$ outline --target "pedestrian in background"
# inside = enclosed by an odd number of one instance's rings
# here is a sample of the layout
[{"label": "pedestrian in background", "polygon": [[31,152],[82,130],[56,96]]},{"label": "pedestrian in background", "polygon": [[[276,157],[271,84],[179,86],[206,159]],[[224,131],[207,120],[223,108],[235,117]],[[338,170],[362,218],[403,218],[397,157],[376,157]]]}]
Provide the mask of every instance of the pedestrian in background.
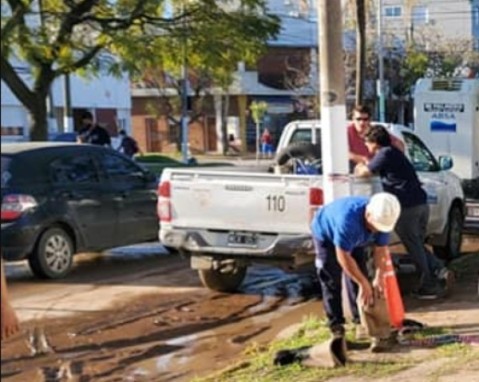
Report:
[{"label": "pedestrian in background", "polygon": [[426,231],[429,218],[429,206],[427,202],[427,195],[422,187],[416,172],[413,166],[404,153],[392,145],[390,133],[382,126],[376,125],[369,128],[365,135],[365,145],[373,156],[367,163],[359,163],[355,169],[355,175],[362,177],[367,177],[376,174],[380,176],[383,190],[396,196],[401,204],[401,214],[396,225],[395,230],[405,248],[415,261],[421,274],[420,288],[414,293],[416,297],[422,299],[436,299],[444,294],[444,289],[438,278],[446,278],[448,271],[436,257],[425,248]]},{"label": "pedestrian in background", "polygon": [[109,134],[105,129],[94,122],[92,112],[87,111],[82,114],[81,120],[82,126],[78,134],[78,143],[86,143],[109,147],[111,147],[111,139]]},{"label": "pedestrian in background", "polygon": [[273,155],[273,141],[272,136],[268,128],[265,128],[261,136],[261,151],[264,158],[271,158]]},{"label": "pedestrian in background", "polygon": [[[323,304],[328,321],[329,327],[334,337],[344,337],[345,332],[344,327],[345,321],[342,304],[342,273],[346,274],[346,283],[348,290],[349,301],[354,322],[359,324],[360,320],[357,297],[365,307],[374,303],[373,286],[382,291],[383,274],[380,265],[388,252],[389,234],[393,229],[400,214],[400,203],[392,193],[376,193],[373,197],[354,196],[337,199],[319,209],[312,221],[311,228],[316,254],[315,262],[318,276],[322,290]],[[373,254],[376,271],[372,285],[368,278],[364,257],[354,257],[354,249],[363,247],[374,244]],[[388,350],[390,346],[389,339],[381,338],[374,338],[370,351],[377,352]]]},{"label": "pedestrian in background", "polygon": [[118,150],[127,156],[131,158],[139,152],[141,156],[141,151],[137,142],[134,138],[128,135],[125,130],[121,129],[119,133],[121,140]]},{"label": "pedestrian in background", "polygon": [[1,321],[1,341],[5,340],[14,335],[20,330],[19,323],[16,313],[11,305],[8,294],[6,282],[6,277],[4,271],[4,267],[3,260],[1,260]]}]

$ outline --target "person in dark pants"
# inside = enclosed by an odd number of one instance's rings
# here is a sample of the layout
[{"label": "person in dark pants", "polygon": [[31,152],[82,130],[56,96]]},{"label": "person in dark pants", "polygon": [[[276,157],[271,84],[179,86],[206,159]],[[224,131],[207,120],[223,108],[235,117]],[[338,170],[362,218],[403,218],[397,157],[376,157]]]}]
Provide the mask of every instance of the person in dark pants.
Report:
[{"label": "person in dark pants", "polygon": [[137,142],[134,138],[128,135],[125,130],[120,130],[119,135],[121,138],[121,142],[118,149],[120,151],[127,156],[131,158],[132,158],[137,154],[141,154],[138,143]]},{"label": "person in dark pants", "polygon": [[[387,252],[387,246],[389,242],[389,233],[393,230],[400,213],[400,204],[396,197],[389,193],[382,192],[375,194],[371,197],[355,196],[341,198],[325,205],[316,213],[311,224],[312,234],[316,252],[316,258],[315,262],[322,291],[323,303],[329,326],[333,336],[344,336],[344,327],[345,321],[342,304],[342,276],[343,272],[357,285],[357,289],[349,289],[348,293],[355,295],[352,300],[356,301],[358,295],[363,305],[370,305],[374,303],[373,286],[382,291],[383,272],[379,266]],[[356,259],[353,254],[354,250],[373,244],[373,254],[376,271],[372,285],[368,279],[362,255]],[[372,351],[381,351],[390,345],[386,339],[373,339]],[[358,311],[356,306],[353,310]]]},{"label": "person in dark pants", "polygon": [[427,203],[427,194],[423,189],[413,166],[404,154],[391,144],[390,134],[383,126],[371,126],[365,136],[365,143],[369,151],[374,155],[367,164],[358,164],[355,169],[355,174],[359,176],[370,176],[374,174],[379,174],[384,190],[393,194],[397,197],[401,205],[401,214],[395,228],[396,232],[409,254],[413,256],[421,274],[420,286],[414,294],[419,299],[435,299],[444,294],[444,289],[437,276],[447,277],[447,273],[439,259],[425,249],[426,230],[429,217],[429,207]]}]

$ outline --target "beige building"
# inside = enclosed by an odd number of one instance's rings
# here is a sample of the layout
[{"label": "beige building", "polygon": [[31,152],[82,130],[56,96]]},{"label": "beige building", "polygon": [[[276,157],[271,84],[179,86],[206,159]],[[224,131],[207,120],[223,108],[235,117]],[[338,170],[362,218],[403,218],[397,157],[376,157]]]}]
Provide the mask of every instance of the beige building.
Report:
[{"label": "beige building", "polygon": [[478,49],[479,45],[477,30],[479,26],[479,2],[475,0],[383,0],[383,32],[389,38],[393,38],[414,42],[423,46],[428,50],[441,50],[441,46],[459,43],[466,43]]}]

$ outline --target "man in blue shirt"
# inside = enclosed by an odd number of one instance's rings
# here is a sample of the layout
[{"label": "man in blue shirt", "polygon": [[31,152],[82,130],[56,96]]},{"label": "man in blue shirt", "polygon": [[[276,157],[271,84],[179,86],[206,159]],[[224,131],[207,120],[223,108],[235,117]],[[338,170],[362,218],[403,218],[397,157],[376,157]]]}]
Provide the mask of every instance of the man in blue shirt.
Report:
[{"label": "man in blue shirt", "polygon": [[368,149],[373,155],[367,164],[358,164],[355,169],[355,174],[359,176],[369,176],[373,174],[379,174],[384,190],[393,194],[397,197],[401,205],[401,214],[396,225],[395,230],[406,249],[413,257],[421,273],[421,279],[419,288],[415,293],[416,297],[422,299],[434,299],[440,297],[445,291],[440,284],[436,274],[443,274],[445,278],[447,271],[436,257],[427,251],[424,245],[426,236],[426,230],[429,217],[429,207],[427,203],[427,194],[423,189],[413,166],[405,155],[391,144],[390,134],[384,127],[377,125],[371,127],[365,135],[365,143]]},{"label": "man in blue shirt", "polygon": [[[379,265],[386,254],[389,241],[389,233],[393,230],[400,213],[401,207],[395,195],[383,192],[375,194],[371,197],[355,196],[337,199],[319,209],[312,221],[311,227],[316,253],[316,266],[323,296],[323,303],[330,329],[334,336],[344,336],[344,326],[345,320],[343,312],[341,295],[342,287],[342,271],[360,287],[356,290],[363,305],[372,305],[374,301],[373,287],[367,277],[363,259],[353,257],[353,250],[374,244],[373,256],[377,271],[374,278],[373,285],[381,290],[383,277],[382,271]],[[350,301],[353,318],[359,322],[358,310],[354,299]]]}]

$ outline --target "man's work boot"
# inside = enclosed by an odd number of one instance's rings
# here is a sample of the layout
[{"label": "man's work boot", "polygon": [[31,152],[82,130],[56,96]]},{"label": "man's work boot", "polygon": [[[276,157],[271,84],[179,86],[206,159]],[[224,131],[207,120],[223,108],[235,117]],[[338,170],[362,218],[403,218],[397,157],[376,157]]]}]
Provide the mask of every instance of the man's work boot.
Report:
[{"label": "man's work boot", "polygon": [[381,353],[391,351],[392,347],[393,349],[393,344],[390,338],[383,338],[373,337],[371,342],[370,351],[374,353]]}]

